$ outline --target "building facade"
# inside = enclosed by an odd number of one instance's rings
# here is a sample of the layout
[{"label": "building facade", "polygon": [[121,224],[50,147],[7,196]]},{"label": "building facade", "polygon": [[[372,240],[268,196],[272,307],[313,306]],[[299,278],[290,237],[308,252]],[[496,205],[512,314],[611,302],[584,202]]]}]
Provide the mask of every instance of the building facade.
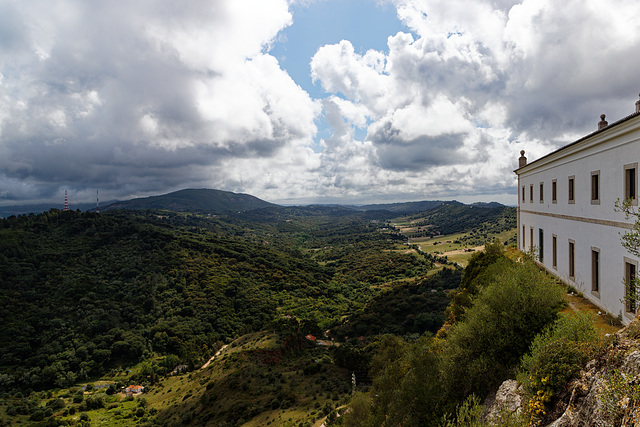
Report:
[{"label": "building facade", "polygon": [[625,214],[614,209],[617,200],[631,199],[633,206],[637,208],[638,192],[638,164],[640,160],[640,101],[637,101],[635,113],[609,125],[603,115],[596,131],[541,158],[529,163],[522,152],[516,172],[518,179],[518,247],[523,251],[532,251],[540,265],[566,283],[574,287],[593,303],[614,316],[619,316],[625,324],[635,317],[638,305],[628,292],[628,282],[638,273],[639,259],[627,251],[621,244],[621,236],[632,229],[634,218],[625,219]]}]

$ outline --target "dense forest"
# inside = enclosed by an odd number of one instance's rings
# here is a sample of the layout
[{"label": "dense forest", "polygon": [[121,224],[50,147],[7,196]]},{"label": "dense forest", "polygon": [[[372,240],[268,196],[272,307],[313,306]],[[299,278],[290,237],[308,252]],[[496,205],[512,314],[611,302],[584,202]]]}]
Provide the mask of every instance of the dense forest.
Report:
[{"label": "dense forest", "polygon": [[[389,222],[389,211],[359,211],[337,206],[280,207],[268,206],[247,211],[220,213],[158,210],[113,210],[101,213],[51,210],[42,214],[14,216],[0,221],[0,322],[0,389],[13,394],[16,403],[7,405],[6,414],[36,420],[56,416],[62,421],[72,420],[74,411],[92,411],[88,399],[77,398],[78,387],[106,377],[112,392],[132,381],[142,382],[158,396],[171,391],[171,371],[179,366],[198,375],[174,380],[188,382],[182,404],[174,399],[150,410],[141,404],[116,417],[131,417],[137,423],[156,425],[215,423],[234,425],[272,413],[282,417],[299,406],[303,411],[282,425],[310,425],[322,415],[348,423],[349,417],[336,417],[339,406],[349,401],[351,376],[357,373],[359,389],[380,390],[379,377],[386,368],[379,361],[390,344],[413,354],[412,346],[431,345],[431,336],[452,337],[485,283],[474,277],[503,255],[504,245],[497,243],[493,251],[477,253],[468,269],[413,247]],[[459,217],[482,211],[482,221],[470,221],[476,227],[495,230],[510,223],[510,209],[453,206],[458,214],[447,222],[441,211],[448,205],[440,204],[419,216],[435,218],[432,225],[442,230],[463,230]],[[231,353],[210,372],[197,369],[228,343]],[[96,397],[102,404],[92,408],[124,408],[125,403],[101,391]],[[494,382],[512,368],[516,354],[492,376]],[[468,384],[475,389],[451,397],[451,403],[488,386]],[[39,403],[45,392],[58,407],[57,411]],[[375,424],[376,413],[364,417]],[[313,341],[326,340],[319,348]]]},{"label": "dense forest", "polygon": [[[39,389],[68,386],[156,354],[177,356],[180,361],[195,367],[231,338],[266,327],[281,315],[294,315],[321,330],[340,325],[341,317],[356,311],[379,292],[368,285],[427,273],[433,263],[416,255],[389,251],[400,237],[381,230],[382,224],[353,216],[322,213],[314,217],[293,209],[278,221],[270,221],[271,211],[256,222],[257,212],[246,218],[214,218],[204,215],[180,215],[173,213],[113,211],[101,214],[53,210],[37,215],[13,217],[0,221],[0,288],[2,303],[0,318],[4,327],[0,333],[0,363],[2,386]],[[441,312],[447,300],[442,292],[433,307]],[[314,246],[327,250],[305,251]]]}]

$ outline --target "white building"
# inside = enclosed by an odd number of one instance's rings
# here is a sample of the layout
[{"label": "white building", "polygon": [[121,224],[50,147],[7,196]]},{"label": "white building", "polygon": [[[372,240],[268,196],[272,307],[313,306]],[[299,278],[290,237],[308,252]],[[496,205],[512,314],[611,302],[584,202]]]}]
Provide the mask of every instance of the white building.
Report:
[{"label": "white building", "polygon": [[596,305],[627,323],[635,316],[638,304],[625,298],[627,292],[626,281],[635,276],[639,266],[638,258],[631,255],[621,244],[621,236],[632,228],[633,218],[626,219],[624,213],[615,211],[615,201],[631,198],[636,207],[638,196],[638,163],[640,159],[640,101],[637,101],[635,113],[609,125],[602,115],[597,131],[528,164],[522,150],[519,167],[515,172],[518,176],[518,247],[524,251],[533,250],[544,268],[581,292]]}]

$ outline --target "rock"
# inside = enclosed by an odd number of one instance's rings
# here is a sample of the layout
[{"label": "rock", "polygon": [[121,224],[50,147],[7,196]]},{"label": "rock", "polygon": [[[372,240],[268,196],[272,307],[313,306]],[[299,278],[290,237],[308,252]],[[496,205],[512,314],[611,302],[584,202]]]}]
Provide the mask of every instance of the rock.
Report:
[{"label": "rock", "polygon": [[606,352],[597,359],[588,363],[580,378],[571,383],[571,397],[562,415],[547,427],[608,427],[613,425],[623,427],[640,426],[640,400],[638,396],[640,389],[640,351],[638,351],[638,340],[628,339],[626,331],[632,328],[638,328],[638,318],[622,330],[617,333]]},{"label": "rock", "polygon": [[487,402],[485,414],[485,418],[489,421],[499,421],[501,414],[508,413],[520,413],[523,407],[522,394],[522,387],[518,385],[517,381],[513,380],[506,380],[501,385],[493,398]]}]

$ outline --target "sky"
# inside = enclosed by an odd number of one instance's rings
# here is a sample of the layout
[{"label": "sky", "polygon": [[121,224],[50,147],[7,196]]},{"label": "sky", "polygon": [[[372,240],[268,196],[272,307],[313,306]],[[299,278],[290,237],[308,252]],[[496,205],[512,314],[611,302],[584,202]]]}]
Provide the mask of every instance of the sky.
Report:
[{"label": "sky", "polygon": [[185,188],[212,188],[249,194],[279,204],[337,203],[358,204],[425,200],[494,201],[512,205],[517,204],[516,170],[520,149],[532,161],[597,129],[600,113],[611,123],[632,113],[640,91],[640,8],[634,0],[465,0],[110,0],[0,0],[0,206],[63,201],[67,189],[70,204],[94,200],[98,190],[102,201],[163,194]]}]

